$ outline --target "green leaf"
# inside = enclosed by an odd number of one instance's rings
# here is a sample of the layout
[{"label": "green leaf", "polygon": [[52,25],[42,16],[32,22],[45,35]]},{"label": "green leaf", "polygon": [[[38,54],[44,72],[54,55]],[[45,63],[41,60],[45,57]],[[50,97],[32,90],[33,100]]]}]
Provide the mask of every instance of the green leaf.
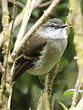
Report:
[{"label": "green leaf", "polygon": [[[75,91],[75,89],[69,89],[65,91],[64,94],[65,95],[73,94]],[[79,93],[83,93],[83,90],[78,90]]]},{"label": "green leaf", "polygon": [[65,95],[73,94],[75,90],[71,89],[69,89],[65,91],[64,94]]},{"label": "green leaf", "polygon": [[69,110],[63,103],[59,101],[59,103],[64,109],[65,110]]}]

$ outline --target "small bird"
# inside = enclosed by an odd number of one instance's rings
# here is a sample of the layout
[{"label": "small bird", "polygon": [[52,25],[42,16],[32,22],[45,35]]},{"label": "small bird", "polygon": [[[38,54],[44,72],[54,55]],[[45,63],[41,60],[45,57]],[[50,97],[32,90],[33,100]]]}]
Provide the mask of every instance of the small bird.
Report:
[{"label": "small bird", "polygon": [[25,47],[21,53],[20,52],[21,57],[18,60],[16,66],[16,71],[15,69],[16,74],[16,78],[17,77],[27,70],[27,72],[33,75],[42,75],[49,72],[59,61],[67,45],[67,37],[68,39],[65,27],[68,25],[66,24],[65,24],[60,20],[56,18],[48,20],[45,24],[41,25],[40,27],[28,41]]}]

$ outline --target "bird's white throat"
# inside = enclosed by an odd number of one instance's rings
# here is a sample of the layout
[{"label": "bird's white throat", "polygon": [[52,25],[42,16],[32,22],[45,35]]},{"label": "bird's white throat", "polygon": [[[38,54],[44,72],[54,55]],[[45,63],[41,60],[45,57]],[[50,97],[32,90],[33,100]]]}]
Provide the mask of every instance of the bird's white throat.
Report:
[{"label": "bird's white throat", "polygon": [[57,29],[53,28],[52,29],[50,27],[46,28],[44,31],[40,31],[39,35],[40,33],[40,36],[44,37],[48,39],[50,38],[51,39],[60,39],[67,38],[66,29],[65,28],[61,28]]}]

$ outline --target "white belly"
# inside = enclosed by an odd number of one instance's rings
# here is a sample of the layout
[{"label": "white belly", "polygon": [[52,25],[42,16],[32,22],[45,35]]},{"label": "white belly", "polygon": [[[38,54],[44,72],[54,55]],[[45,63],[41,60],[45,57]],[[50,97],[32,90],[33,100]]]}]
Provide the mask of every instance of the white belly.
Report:
[{"label": "white belly", "polygon": [[40,57],[40,61],[39,59],[36,63],[35,61],[35,66],[28,70],[27,72],[34,75],[41,75],[49,72],[58,62],[63,53],[65,48],[67,44],[67,39],[62,39],[64,40],[60,39],[62,40],[58,39],[54,39],[56,40],[52,40],[48,41],[48,43],[47,47],[44,48],[44,51],[42,51],[42,55]]}]

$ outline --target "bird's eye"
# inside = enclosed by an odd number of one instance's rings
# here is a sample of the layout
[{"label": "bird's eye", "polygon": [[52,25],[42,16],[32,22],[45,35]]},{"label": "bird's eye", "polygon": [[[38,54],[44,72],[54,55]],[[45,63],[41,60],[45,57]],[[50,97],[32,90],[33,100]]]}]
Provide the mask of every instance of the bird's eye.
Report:
[{"label": "bird's eye", "polygon": [[57,29],[61,26],[59,25],[57,25],[56,24],[55,29]]},{"label": "bird's eye", "polygon": [[48,26],[55,28],[56,29],[60,27],[58,24],[53,24],[53,23]]},{"label": "bird's eye", "polygon": [[57,26],[53,23],[49,24],[49,27],[53,27]]}]

